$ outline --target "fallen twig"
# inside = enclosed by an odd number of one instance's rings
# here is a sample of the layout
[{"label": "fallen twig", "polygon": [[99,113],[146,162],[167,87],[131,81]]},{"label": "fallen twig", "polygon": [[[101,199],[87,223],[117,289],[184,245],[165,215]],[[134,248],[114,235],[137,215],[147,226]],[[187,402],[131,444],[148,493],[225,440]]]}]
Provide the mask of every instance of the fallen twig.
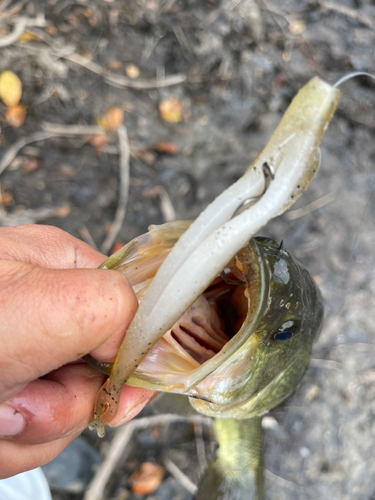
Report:
[{"label": "fallen twig", "polygon": [[97,250],[97,246],[89,231],[85,225],[83,225],[79,228],[78,232],[81,239],[89,245],[96,250]]},{"label": "fallen twig", "polygon": [[43,130],[55,136],[63,136],[86,135],[93,135],[103,133],[103,129],[96,125],[70,125],[58,124],[43,122],[42,125]]},{"label": "fallen twig", "polygon": [[93,72],[103,77],[108,83],[112,83],[118,86],[136,89],[143,89],[145,90],[170,86],[184,82],[187,78],[186,74],[171,75],[162,79],[138,80],[134,80],[107,70],[98,64],[85,57],[75,53],[74,53],[61,56],[65,59],[80,65]]},{"label": "fallen twig", "polygon": [[207,461],[206,457],[205,446],[203,437],[202,426],[199,422],[194,425],[194,430],[196,447],[199,466],[200,472],[201,474],[207,467]]},{"label": "fallen twig", "polygon": [[120,158],[119,160],[120,180],[118,204],[116,214],[111,228],[101,247],[101,251],[105,254],[107,254],[111,248],[123,224],[125,218],[128,199],[129,187],[129,165],[130,151],[128,137],[126,128],[122,123],[117,130],[119,145]]},{"label": "fallen twig", "polygon": [[270,479],[270,481],[283,487],[286,487],[287,489],[305,491],[305,488],[289,480],[284,479],[284,478],[273,473],[269,470],[268,469],[264,469],[264,473],[265,477]]},{"label": "fallen twig", "polygon": [[69,207],[41,207],[43,208],[31,209],[27,209],[19,210],[14,213],[5,213],[2,210],[0,217],[0,227],[9,227],[24,224],[34,224],[38,222],[42,221],[50,217],[65,217],[69,213],[70,209]]},{"label": "fallen twig", "polygon": [[158,185],[143,191],[143,196],[148,198],[152,198],[159,197],[160,201],[160,208],[164,218],[167,223],[176,219],[176,213],[174,207],[170,198],[167,192],[163,186]]},{"label": "fallen twig", "polygon": [[25,145],[50,138],[54,136],[54,134],[49,132],[44,131],[40,131],[20,139],[13,144],[7,151],[4,155],[0,163],[0,176],[3,172],[9,165],[17,155],[18,153]]},{"label": "fallen twig", "polygon": [[176,219],[176,215],[174,207],[170,198],[166,190],[161,186],[160,187],[159,195],[160,199],[160,207],[163,215],[166,221],[168,222],[172,221]]},{"label": "fallen twig", "polygon": [[8,8],[7,8],[11,2],[11,0],[1,0],[0,3],[0,23],[3,23],[9,21],[10,19],[18,14],[22,7],[22,2],[15,3],[12,7]]},{"label": "fallen twig", "polygon": [[[130,152],[128,138],[126,129],[124,125],[120,125],[117,130],[119,145],[119,149],[120,159],[119,163],[120,169],[120,188],[118,205],[114,221],[111,229],[102,246],[102,253],[108,253],[114,242],[123,224],[126,213],[126,208],[128,199],[129,183],[129,162]],[[67,137],[79,135],[93,135],[104,132],[100,126],[78,125],[66,125],[47,123],[43,123],[42,126],[44,130],[40,132],[37,132],[19,140],[8,149],[0,163],[0,175],[10,164],[19,152],[25,145],[38,141],[54,137],[63,136]],[[93,247],[95,244],[92,240],[89,244]]]},{"label": "fallen twig", "polygon": [[350,8],[346,6],[331,2],[322,0],[318,0],[321,7],[327,10],[334,11],[345,15],[350,18],[355,19],[359,21],[366,26],[370,28],[373,27],[373,23],[369,17],[362,13]]},{"label": "fallen twig", "polygon": [[164,463],[166,468],[169,472],[178,482],[183,488],[193,495],[197,493],[198,489],[197,485],[190,480],[180,469],[175,463],[170,460],[171,459],[165,458]]},{"label": "fallen twig", "polygon": [[104,132],[99,126],[73,125],[64,125],[48,123],[44,123],[42,126],[44,130],[35,133],[20,139],[11,146],[4,155],[0,163],[0,176],[5,169],[9,166],[18,153],[25,145],[54,137],[62,136],[87,135],[93,135]]},{"label": "fallen twig", "polygon": [[15,26],[12,32],[5,36],[0,38],[0,47],[8,46],[12,44],[17,41],[24,32],[27,27],[46,27],[47,23],[44,16],[40,15],[33,19],[25,17],[20,17],[14,22]]},{"label": "fallen twig", "polygon": [[164,425],[177,422],[181,422],[198,423],[211,426],[212,422],[210,418],[198,415],[193,415],[189,417],[185,417],[171,414],[163,414],[154,416],[136,419],[129,422],[117,430],[110,444],[107,454],[88,487],[84,496],[84,500],[102,500],[104,497],[104,490],[106,485],[123,454],[135,430],[149,427],[155,425]]}]

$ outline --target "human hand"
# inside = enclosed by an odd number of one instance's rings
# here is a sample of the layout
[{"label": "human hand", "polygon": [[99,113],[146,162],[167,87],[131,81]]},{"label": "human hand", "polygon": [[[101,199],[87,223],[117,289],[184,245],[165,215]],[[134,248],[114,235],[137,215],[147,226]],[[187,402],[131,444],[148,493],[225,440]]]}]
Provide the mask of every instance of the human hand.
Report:
[{"label": "human hand", "polygon": [[[86,427],[92,418],[96,395],[104,380],[103,375],[81,361],[81,357],[88,353],[103,361],[113,361],[128,326],[137,309],[137,300],[128,281],[120,272],[96,269],[106,258],[81,241],[54,227],[29,225],[0,229],[0,437],[0,479],[41,465],[51,460]],[[125,422],[137,414],[154,395],[152,391],[125,386],[122,393],[118,413],[112,425]]]}]

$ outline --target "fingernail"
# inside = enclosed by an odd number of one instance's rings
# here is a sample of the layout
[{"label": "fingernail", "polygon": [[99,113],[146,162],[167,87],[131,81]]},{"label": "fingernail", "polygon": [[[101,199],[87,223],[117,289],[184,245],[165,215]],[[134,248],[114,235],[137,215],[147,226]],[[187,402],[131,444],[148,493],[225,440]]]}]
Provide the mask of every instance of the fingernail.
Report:
[{"label": "fingernail", "polygon": [[2,406],[0,409],[0,436],[5,437],[14,436],[18,434],[23,430],[25,426],[25,422],[23,417],[19,411],[14,408],[7,406]]},{"label": "fingernail", "polygon": [[123,415],[119,421],[116,421],[116,419],[115,419],[115,423],[109,423],[110,427],[117,427],[127,422],[136,416],[144,407],[147,403],[147,401],[143,401],[142,403],[136,404],[138,405],[132,407]]}]

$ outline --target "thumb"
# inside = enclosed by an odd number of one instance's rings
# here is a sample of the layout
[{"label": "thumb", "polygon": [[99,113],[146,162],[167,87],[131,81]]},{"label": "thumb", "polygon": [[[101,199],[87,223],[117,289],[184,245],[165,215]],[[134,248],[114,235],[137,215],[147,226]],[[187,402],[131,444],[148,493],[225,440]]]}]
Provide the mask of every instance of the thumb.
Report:
[{"label": "thumb", "polygon": [[125,276],[117,271],[82,269],[48,269],[26,263],[2,260],[0,264],[0,309],[2,313],[2,320],[0,324],[0,402],[5,401],[21,390],[27,383],[69,362],[73,361],[90,352],[97,357],[104,360],[112,360],[115,356],[128,326],[137,309],[137,300],[131,287]]}]

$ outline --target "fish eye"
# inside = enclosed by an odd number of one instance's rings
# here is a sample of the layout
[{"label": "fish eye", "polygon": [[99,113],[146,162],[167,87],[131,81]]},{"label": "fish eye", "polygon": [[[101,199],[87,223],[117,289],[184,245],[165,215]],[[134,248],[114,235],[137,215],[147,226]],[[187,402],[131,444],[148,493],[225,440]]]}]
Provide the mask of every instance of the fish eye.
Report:
[{"label": "fish eye", "polygon": [[287,340],[293,337],[294,335],[296,335],[289,331],[281,331],[283,332],[278,332],[274,334],[273,339],[276,340],[282,341]]},{"label": "fish eye", "polygon": [[273,340],[279,341],[283,341],[288,340],[293,337],[299,332],[300,328],[300,326],[298,322],[293,320],[290,320],[281,325],[278,331],[273,334]]}]

